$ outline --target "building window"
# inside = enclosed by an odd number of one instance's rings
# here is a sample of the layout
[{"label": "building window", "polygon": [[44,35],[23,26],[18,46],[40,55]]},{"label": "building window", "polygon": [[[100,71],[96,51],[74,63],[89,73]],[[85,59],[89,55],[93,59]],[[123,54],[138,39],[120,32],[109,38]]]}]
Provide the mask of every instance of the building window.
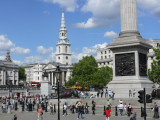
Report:
[{"label": "building window", "polygon": [[109,57],[110,59],[110,54]]},{"label": "building window", "polygon": [[65,64],[68,65],[68,63]]},{"label": "building window", "polygon": [[60,45],[59,47],[59,54],[60,52]]},{"label": "building window", "polygon": [[57,58],[60,59],[60,57]]},{"label": "building window", "polygon": [[110,49],[109,52],[110,54]]},{"label": "building window", "polygon": [[65,50],[66,54],[68,51],[68,47],[66,45]]},{"label": "building window", "polygon": [[66,56],[66,59],[68,59],[68,56]]},{"label": "building window", "polygon": [[101,56],[101,59],[103,59],[103,56]]},{"label": "building window", "polygon": [[105,56],[105,59],[107,59],[107,56]]},{"label": "building window", "polygon": [[38,79],[39,81],[39,76]]},{"label": "building window", "polygon": [[105,61],[104,64],[105,66]]},{"label": "building window", "polygon": [[107,53],[105,50],[105,55]]},{"label": "building window", "polygon": [[102,50],[101,53],[102,54],[103,54]]}]

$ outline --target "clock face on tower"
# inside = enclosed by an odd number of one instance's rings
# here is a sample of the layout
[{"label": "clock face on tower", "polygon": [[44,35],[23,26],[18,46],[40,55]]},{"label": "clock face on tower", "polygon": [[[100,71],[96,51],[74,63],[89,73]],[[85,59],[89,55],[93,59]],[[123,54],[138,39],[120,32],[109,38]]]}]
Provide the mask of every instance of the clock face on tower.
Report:
[{"label": "clock face on tower", "polygon": [[116,54],[115,57],[115,75],[118,76],[130,76],[135,75],[135,54],[133,53],[126,53],[124,54]]}]

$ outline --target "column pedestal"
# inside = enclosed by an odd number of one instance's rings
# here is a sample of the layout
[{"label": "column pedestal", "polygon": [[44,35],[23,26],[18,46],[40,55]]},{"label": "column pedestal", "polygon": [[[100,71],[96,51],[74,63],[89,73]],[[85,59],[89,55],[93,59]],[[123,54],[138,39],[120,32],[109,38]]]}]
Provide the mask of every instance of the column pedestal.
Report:
[{"label": "column pedestal", "polygon": [[43,95],[47,96],[51,94],[51,88],[52,90],[50,83],[47,81],[42,81],[41,84],[41,95]]}]

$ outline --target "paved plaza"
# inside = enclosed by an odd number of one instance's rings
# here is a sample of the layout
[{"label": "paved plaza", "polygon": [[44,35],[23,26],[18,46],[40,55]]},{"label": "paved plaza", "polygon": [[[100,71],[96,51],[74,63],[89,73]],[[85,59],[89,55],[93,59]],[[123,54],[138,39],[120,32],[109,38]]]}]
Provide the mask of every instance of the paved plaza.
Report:
[{"label": "paved plaza", "polygon": [[[26,111],[22,113],[22,112],[17,111],[13,111],[12,114],[2,113],[1,111],[0,116],[0,120],[12,120],[12,119],[15,113],[16,115],[17,113],[18,119],[19,120],[37,120],[37,113],[36,111],[30,112]],[[105,120],[105,116],[103,114],[103,108],[99,107],[101,108],[96,108],[96,114],[94,115],[91,114],[91,109],[89,109],[90,113],[88,114],[83,114],[83,120]],[[62,110],[61,113],[61,120],[77,120],[77,113],[73,114],[68,110],[68,116],[63,116],[62,114]],[[111,113],[112,115],[110,119],[111,120],[130,120],[130,118],[129,117],[125,115],[126,116],[115,116],[114,108],[112,108],[112,113]],[[50,112],[44,112],[43,116],[43,120],[57,120],[57,113],[56,113],[52,115],[50,115]],[[152,119],[153,113],[154,112],[148,109],[147,112],[147,120],[153,120],[155,119]],[[140,111],[139,109],[135,110],[137,111],[137,120],[144,120],[144,118],[140,117]]]}]

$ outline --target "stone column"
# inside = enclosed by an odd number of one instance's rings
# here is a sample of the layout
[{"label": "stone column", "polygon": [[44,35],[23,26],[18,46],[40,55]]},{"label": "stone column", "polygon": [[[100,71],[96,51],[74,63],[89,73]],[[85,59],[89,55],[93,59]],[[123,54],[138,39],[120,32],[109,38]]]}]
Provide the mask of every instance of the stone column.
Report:
[{"label": "stone column", "polygon": [[64,85],[64,70],[62,73],[62,80],[61,85]]},{"label": "stone column", "polygon": [[54,73],[52,71],[52,84],[53,86],[54,77]]},{"label": "stone column", "polygon": [[49,72],[48,77],[49,83],[51,80],[51,72],[50,74]]},{"label": "stone column", "polygon": [[136,4],[136,0],[121,0],[121,32],[128,31],[137,31],[137,12],[136,8],[137,10]]}]

